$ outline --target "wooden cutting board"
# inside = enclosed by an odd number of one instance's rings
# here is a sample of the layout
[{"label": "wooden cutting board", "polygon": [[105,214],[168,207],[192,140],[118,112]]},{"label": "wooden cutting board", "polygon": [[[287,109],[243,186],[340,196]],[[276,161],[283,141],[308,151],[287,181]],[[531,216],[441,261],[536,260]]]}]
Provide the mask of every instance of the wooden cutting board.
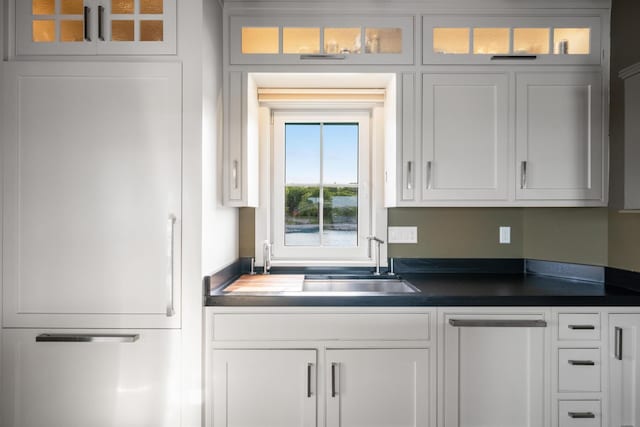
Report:
[{"label": "wooden cutting board", "polygon": [[258,292],[301,292],[305,275],[274,274],[264,275],[254,275],[244,274],[233,283],[225,288],[223,292],[228,293],[241,293],[245,292],[249,293]]}]

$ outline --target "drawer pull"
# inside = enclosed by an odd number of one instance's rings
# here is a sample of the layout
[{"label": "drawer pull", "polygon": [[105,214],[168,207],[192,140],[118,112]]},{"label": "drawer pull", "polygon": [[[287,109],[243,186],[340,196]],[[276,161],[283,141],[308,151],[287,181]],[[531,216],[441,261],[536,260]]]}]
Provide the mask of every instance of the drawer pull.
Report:
[{"label": "drawer pull", "polygon": [[547,322],[543,320],[509,320],[487,319],[449,319],[449,324],[454,327],[547,327]]},{"label": "drawer pull", "polygon": [[38,342],[80,342],[84,343],[99,342],[117,342],[121,343],[128,342],[136,342],[139,338],[139,334],[51,334],[45,333],[36,336],[35,341]]},{"label": "drawer pull", "polygon": [[591,419],[595,418],[595,414],[591,412],[569,412],[568,414],[570,418],[579,419]]},{"label": "drawer pull", "polygon": [[586,360],[568,360],[568,362],[570,365],[579,366],[594,366],[595,364],[595,362],[594,361]]},{"label": "drawer pull", "polygon": [[493,55],[490,60],[535,60],[537,59],[537,55]]},{"label": "drawer pull", "polygon": [[300,56],[300,60],[345,60],[347,55],[343,54],[303,54],[301,55]]},{"label": "drawer pull", "polygon": [[595,330],[595,326],[593,325],[568,325],[568,328],[574,330]]}]

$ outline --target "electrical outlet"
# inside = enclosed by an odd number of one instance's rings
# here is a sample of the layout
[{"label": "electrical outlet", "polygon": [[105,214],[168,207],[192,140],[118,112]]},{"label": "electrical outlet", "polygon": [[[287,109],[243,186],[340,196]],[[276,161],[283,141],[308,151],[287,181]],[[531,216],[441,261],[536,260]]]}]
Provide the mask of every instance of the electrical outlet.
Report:
[{"label": "electrical outlet", "polygon": [[417,226],[397,226],[393,227],[388,227],[388,242],[391,243],[414,244],[418,242],[417,230]]},{"label": "electrical outlet", "polygon": [[511,230],[511,227],[507,226],[503,226],[499,227],[499,243],[502,244],[510,244],[511,242],[510,234]]}]

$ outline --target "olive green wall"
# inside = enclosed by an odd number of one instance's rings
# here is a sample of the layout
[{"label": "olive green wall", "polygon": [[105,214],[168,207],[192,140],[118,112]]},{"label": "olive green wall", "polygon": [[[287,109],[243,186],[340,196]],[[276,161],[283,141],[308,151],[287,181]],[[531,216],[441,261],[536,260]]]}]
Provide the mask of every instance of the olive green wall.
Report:
[{"label": "olive green wall", "polygon": [[255,209],[251,208],[239,208],[239,257],[255,257]]},{"label": "olive green wall", "polygon": [[609,233],[608,249],[609,255],[608,264],[613,267],[640,271],[640,213],[619,213],[618,209],[623,207],[624,181],[624,89],[623,80],[618,77],[619,71],[640,61],[640,27],[637,22],[640,17],[640,2],[636,0],[613,0],[612,4],[611,41],[611,80],[610,113],[610,192]]}]

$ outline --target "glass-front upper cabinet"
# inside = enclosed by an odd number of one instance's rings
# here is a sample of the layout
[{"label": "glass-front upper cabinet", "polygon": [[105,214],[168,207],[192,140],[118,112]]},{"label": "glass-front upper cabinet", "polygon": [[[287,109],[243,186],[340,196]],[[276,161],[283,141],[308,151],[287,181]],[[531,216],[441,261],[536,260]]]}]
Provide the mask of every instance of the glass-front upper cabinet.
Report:
[{"label": "glass-front upper cabinet", "polygon": [[176,54],[176,0],[16,0],[16,55],[88,55],[107,54],[115,55],[172,54]]},{"label": "glass-front upper cabinet", "polygon": [[356,18],[334,17],[323,17],[311,19],[307,17],[291,18],[266,18],[231,16],[230,21],[229,43],[231,64],[316,64],[323,63],[340,64],[413,64],[413,17]]},{"label": "glass-front upper cabinet", "polygon": [[453,16],[423,16],[423,64],[427,64],[513,63],[558,64],[599,64],[601,60],[601,32],[600,17],[477,17]]}]

